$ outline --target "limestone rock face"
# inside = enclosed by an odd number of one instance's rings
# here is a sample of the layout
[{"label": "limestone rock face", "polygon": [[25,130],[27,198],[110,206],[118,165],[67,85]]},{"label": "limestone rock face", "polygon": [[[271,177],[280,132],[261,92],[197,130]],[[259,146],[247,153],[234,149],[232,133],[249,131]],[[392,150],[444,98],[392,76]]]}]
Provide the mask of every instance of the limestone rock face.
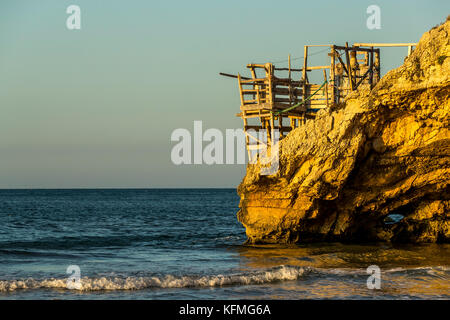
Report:
[{"label": "limestone rock face", "polygon": [[[238,219],[245,227],[249,243],[283,243],[309,241],[359,241],[450,242],[450,115],[450,20],[424,34],[414,52],[407,58],[402,66],[387,73],[372,90],[362,88],[347,98],[346,103],[328,110],[321,110],[315,119],[294,130],[279,143],[279,171],[274,175],[268,176],[260,175],[260,164],[248,165],[246,175],[237,190],[241,198]],[[404,216],[399,222],[389,223],[387,217],[393,214]]]}]

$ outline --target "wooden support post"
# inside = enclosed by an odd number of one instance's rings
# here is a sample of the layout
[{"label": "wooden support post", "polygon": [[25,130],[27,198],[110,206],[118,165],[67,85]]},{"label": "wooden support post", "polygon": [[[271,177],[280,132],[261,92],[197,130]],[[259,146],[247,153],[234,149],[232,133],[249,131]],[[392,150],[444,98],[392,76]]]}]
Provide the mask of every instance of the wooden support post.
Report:
[{"label": "wooden support post", "polygon": [[348,42],[346,42],[345,52],[346,56],[347,70],[348,77],[350,85],[350,88],[353,92],[354,87],[353,83],[352,70],[350,62],[350,60],[348,48]]},{"label": "wooden support post", "polygon": [[334,45],[332,45],[331,48],[331,55],[330,74],[330,79],[329,81],[331,89],[331,101],[333,105],[336,102],[335,99],[335,57],[336,51],[335,53]]},{"label": "wooden support post", "polygon": [[[254,99],[256,100],[259,105],[261,103],[260,98],[260,93],[259,91],[260,87],[256,82],[253,84],[253,88],[255,91]],[[256,72],[254,67],[251,68],[252,78],[255,79],[257,78]]]},{"label": "wooden support post", "polygon": [[283,118],[282,114],[279,114],[278,117],[278,128],[280,136],[281,139],[283,137],[283,133],[282,129],[283,125]]},{"label": "wooden support post", "polygon": [[375,53],[374,68],[376,72],[375,77],[375,84],[379,81],[381,77],[380,76],[381,71],[380,70],[380,51],[379,49],[375,49]]},{"label": "wooden support post", "polygon": [[291,57],[289,53],[288,57],[288,61],[289,75],[289,80],[291,80]]},{"label": "wooden support post", "polygon": [[304,84],[308,82],[307,71],[307,60],[308,50],[308,46],[304,46],[304,61],[303,66],[302,77]]},{"label": "wooden support post", "polygon": [[292,106],[292,93],[291,86],[292,88],[291,79],[291,64],[290,53],[288,56],[288,69],[289,67],[288,75],[289,83],[288,87],[289,99],[289,106]]},{"label": "wooden support post", "polygon": [[244,132],[246,141],[246,145],[248,156],[249,163],[251,160],[251,154],[249,146],[249,137],[248,137],[246,128],[248,123],[247,120],[246,116],[246,112],[244,111],[242,112],[242,116],[244,124]]},{"label": "wooden support post", "polygon": [[241,77],[239,73],[238,74],[238,81],[240,94],[241,106],[244,106],[244,99],[242,89]]},{"label": "wooden support post", "polygon": [[[267,146],[271,145],[272,143],[273,136],[274,132],[274,116],[275,115],[271,114],[270,119],[270,128],[268,129],[267,136]],[[270,156],[269,152],[268,151],[267,156]]]},{"label": "wooden support post", "polygon": [[370,89],[374,88],[373,87],[373,79],[374,69],[373,71],[374,65],[374,56],[373,47],[371,47],[372,51],[370,52],[369,59],[369,68],[370,72],[369,81]]},{"label": "wooden support post", "polygon": [[[307,60],[308,50],[308,46],[304,46],[304,59],[302,75],[303,83],[303,94],[302,100],[305,100],[306,94],[307,94],[306,91],[308,79],[307,76]],[[307,107],[306,105],[305,103],[305,107]]]},{"label": "wooden support post", "polygon": [[[329,107],[328,94],[328,83],[325,83],[325,88],[326,104],[327,108]],[[327,77],[325,69],[323,69],[324,80],[325,82],[327,81]]]},{"label": "wooden support post", "polygon": [[267,70],[268,88],[268,101],[272,106],[274,102],[273,89],[273,66],[271,63],[267,63],[266,66]]}]

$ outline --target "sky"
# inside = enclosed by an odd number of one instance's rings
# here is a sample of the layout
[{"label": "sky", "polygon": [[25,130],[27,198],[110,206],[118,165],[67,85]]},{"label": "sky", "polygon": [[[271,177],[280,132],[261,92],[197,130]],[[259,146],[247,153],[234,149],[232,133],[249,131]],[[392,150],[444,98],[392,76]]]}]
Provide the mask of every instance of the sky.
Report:
[{"label": "sky", "polygon": [[[318,1],[214,0],[193,1],[55,0],[0,0],[0,188],[141,188],[236,187],[245,175],[245,165],[174,165],[171,160],[171,151],[176,143],[170,141],[171,133],[179,127],[193,131],[193,121],[202,120],[203,128],[232,129],[242,127],[242,120],[236,117],[240,104],[236,80],[219,76],[219,72],[246,74],[245,65],[250,62],[261,63],[285,60],[289,53],[293,59],[293,67],[299,67],[305,44],[339,44],[362,42],[417,42],[423,33],[443,21],[450,12],[449,0]],[[382,73],[401,64],[406,53],[406,48],[396,49],[382,49]],[[381,8],[381,29],[371,31],[366,27],[367,7],[374,4]],[[68,5],[78,5],[81,10],[81,30],[69,30],[66,26]],[[319,63],[323,56],[318,54],[314,59]]]}]

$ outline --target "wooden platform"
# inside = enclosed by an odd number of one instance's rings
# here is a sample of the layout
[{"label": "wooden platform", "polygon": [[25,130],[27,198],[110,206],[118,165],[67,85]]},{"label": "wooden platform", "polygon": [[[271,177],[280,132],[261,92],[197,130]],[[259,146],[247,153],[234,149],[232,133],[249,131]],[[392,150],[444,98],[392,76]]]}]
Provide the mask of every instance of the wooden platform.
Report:
[{"label": "wooden platform", "polygon": [[[412,43],[392,44],[383,44],[359,43],[349,47],[347,42],[345,46],[331,45],[304,45],[303,67],[292,69],[290,55],[287,61],[288,67],[277,67],[271,63],[246,65],[250,72],[250,76],[232,75],[221,72],[221,75],[237,78],[238,82],[241,103],[240,108],[241,112],[236,115],[242,118],[244,123],[244,132],[246,133],[248,150],[255,149],[253,142],[263,143],[259,139],[250,135],[247,131],[252,130],[258,131],[263,129],[267,131],[267,145],[271,142],[274,130],[279,130],[281,140],[290,131],[303,124],[306,119],[313,119],[318,111],[343,101],[349,93],[357,89],[362,85],[366,85],[371,88],[380,80],[380,49],[375,47],[408,46],[408,56],[416,44]],[[312,47],[329,47],[329,65],[323,66],[308,66],[309,49]],[[323,79],[323,83],[312,83],[308,80],[312,72],[320,72]],[[248,121],[255,118],[259,120],[257,125],[250,125]],[[287,77],[280,76],[281,72],[287,73]],[[298,74],[297,79],[292,74]]]}]

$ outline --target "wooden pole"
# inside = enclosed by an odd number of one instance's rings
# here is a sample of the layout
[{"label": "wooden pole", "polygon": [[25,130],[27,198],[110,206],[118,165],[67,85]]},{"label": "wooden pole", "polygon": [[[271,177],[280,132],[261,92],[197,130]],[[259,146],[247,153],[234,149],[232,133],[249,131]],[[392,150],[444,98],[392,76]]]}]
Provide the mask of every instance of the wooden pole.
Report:
[{"label": "wooden pole", "polygon": [[289,79],[291,79],[291,57],[289,53],[288,57],[288,61],[289,75]]},{"label": "wooden pole", "polygon": [[[303,82],[303,99],[301,100],[305,100],[306,94],[307,94],[306,91],[308,79],[307,76],[307,60],[308,50],[308,46],[304,46],[304,55],[303,72],[302,76]],[[306,104],[305,107],[307,107]]]},{"label": "wooden pole", "polygon": [[352,44],[355,46],[372,47],[398,47],[411,46],[415,46],[418,44],[416,43],[356,43]]},{"label": "wooden pole", "polygon": [[[328,83],[325,83],[325,88],[326,102],[326,106],[329,107],[328,96]],[[324,69],[323,69],[324,81],[328,81],[327,80],[326,70]]]},{"label": "wooden pole", "polygon": [[346,56],[347,68],[347,72],[350,85],[350,88],[353,92],[354,87],[353,84],[352,73],[352,69],[351,69],[349,53],[348,48],[348,42],[346,42],[345,52]]},{"label": "wooden pole", "polygon": [[304,55],[303,72],[302,77],[305,84],[308,80],[307,75],[307,60],[308,50],[308,46],[304,46]]},{"label": "wooden pole", "polygon": [[273,66],[271,63],[267,63],[266,66],[267,70],[268,86],[268,98],[271,105],[273,105],[274,101],[273,90],[272,86],[273,86],[272,80],[273,72]]},{"label": "wooden pole", "polygon": [[242,89],[241,77],[239,73],[238,74],[238,82],[240,93],[241,106],[244,106],[244,99]]},{"label": "wooden pole", "polygon": [[373,71],[374,65],[374,56],[373,47],[371,47],[372,51],[370,52],[369,59],[370,60],[369,63],[370,75],[369,79],[370,89],[374,88],[373,87],[373,77],[374,69]]},{"label": "wooden pole", "polygon": [[289,82],[288,90],[289,96],[289,106],[292,106],[292,102],[291,85],[291,64],[290,53],[288,56],[288,66],[289,70],[288,74]]},{"label": "wooden pole", "polygon": [[335,88],[335,53],[336,55],[335,51],[334,46],[333,44],[331,47],[331,56],[330,75],[330,81],[329,81],[331,89],[331,101],[333,105],[336,101],[335,100],[335,92],[334,94]]}]

